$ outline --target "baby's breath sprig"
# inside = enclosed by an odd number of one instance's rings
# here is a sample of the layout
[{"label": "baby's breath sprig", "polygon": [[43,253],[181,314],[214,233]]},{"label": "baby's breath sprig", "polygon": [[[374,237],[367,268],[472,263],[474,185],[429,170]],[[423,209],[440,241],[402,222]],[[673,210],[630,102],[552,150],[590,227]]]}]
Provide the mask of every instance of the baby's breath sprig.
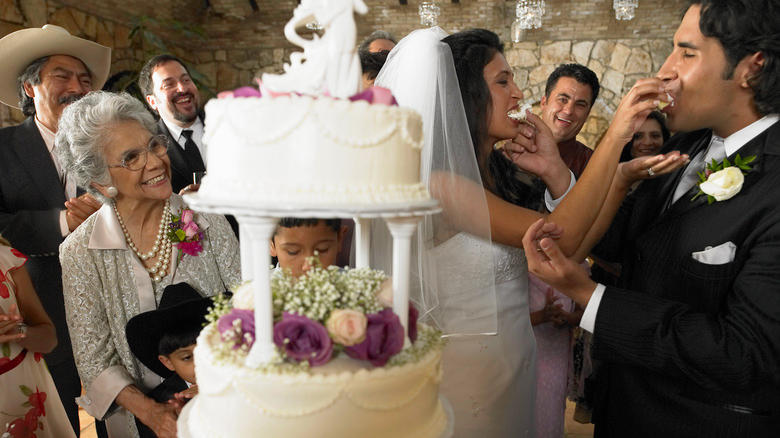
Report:
[{"label": "baby's breath sprig", "polygon": [[221,293],[213,297],[213,305],[208,308],[208,312],[206,316],[206,320],[210,323],[214,323],[222,316],[230,312],[232,307],[230,303],[230,299],[224,294]]}]

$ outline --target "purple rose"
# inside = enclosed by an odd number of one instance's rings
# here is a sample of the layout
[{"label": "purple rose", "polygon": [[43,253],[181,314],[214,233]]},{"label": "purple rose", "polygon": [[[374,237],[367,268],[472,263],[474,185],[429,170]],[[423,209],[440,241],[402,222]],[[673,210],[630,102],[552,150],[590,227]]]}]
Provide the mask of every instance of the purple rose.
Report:
[{"label": "purple rose", "polygon": [[408,323],[408,334],[411,342],[414,343],[416,340],[418,335],[417,330],[417,322],[419,317],[419,313],[418,311],[411,302],[409,302]]},{"label": "purple rose", "polygon": [[219,318],[217,322],[217,327],[223,340],[228,342],[231,341],[235,342],[234,349],[237,349],[245,345],[249,349],[252,345],[255,338],[255,331],[254,310],[232,309],[229,313]]},{"label": "purple rose", "polygon": [[391,308],[386,308],[379,313],[367,315],[368,321],[366,332],[366,339],[361,343],[344,349],[347,355],[355,359],[370,361],[375,367],[384,366],[391,357],[402,350],[404,343],[404,335],[403,328],[398,317],[393,312]]},{"label": "purple rose", "polygon": [[333,346],[326,327],[304,316],[284,312],[281,320],[274,325],[273,332],[273,339],[276,346],[285,351],[287,356],[297,361],[307,360],[311,366],[318,366],[326,364],[331,358]]}]

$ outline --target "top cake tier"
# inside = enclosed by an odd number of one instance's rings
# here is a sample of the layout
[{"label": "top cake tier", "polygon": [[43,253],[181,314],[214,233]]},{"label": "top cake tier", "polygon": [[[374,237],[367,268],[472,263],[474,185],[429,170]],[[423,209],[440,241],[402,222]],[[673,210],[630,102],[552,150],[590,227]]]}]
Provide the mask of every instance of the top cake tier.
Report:
[{"label": "top cake tier", "polygon": [[320,97],[290,95],[272,98],[231,98],[213,99],[206,106],[206,130],[204,140],[208,145],[208,173],[198,194],[202,200],[230,206],[278,209],[334,207],[352,208],[361,206],[418,204],[431,201],[428,190],[420,181],[420,158],[423,144],[421,118],[414,111],[401,107]]}]

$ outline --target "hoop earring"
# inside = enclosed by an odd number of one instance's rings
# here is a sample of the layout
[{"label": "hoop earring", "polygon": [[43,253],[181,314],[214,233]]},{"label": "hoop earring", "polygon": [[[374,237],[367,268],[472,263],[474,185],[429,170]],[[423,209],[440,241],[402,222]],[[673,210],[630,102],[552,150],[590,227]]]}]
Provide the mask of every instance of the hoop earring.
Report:
[{"label": "hoop earring", "polygon": [[107,195],[109,198],[113,198],[117,196],[118,194],[118,190],[117,188],[113,186],[110,186],[106,189]]}]

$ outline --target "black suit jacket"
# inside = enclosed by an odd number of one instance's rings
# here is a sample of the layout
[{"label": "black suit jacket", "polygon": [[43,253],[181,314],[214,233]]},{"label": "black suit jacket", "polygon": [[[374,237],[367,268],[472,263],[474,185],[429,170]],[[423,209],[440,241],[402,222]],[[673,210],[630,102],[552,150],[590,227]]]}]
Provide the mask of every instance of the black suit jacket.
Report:
[{"label": "black suit jacket", "polygon": [[0,129],[0,233],[11,242],[13,246],[30,257],[25,266],[30,275],[40,300],[56,328],[58,344],[54,350],[45,357],[50,366],[56,365],[72,357],[71,342],[68,334],[62,293],[61,272],[58,256],[58,248],[63,239],[60,229],[59,216],[66,200],[63,188],[54,164],[34,120],[32,116],[19,125]]},{"label": "black suit jacket", "polygon": [[173,192],[177,193],[186,186],[193,183],[193,174],[194,170],[188,164],[184,156],[184,151],[177,141],[177,139],[173,137],[162,119],[158,119],[158,123],[161,133],[167,135],[170,142],[170,146],[168,150],[168,154],[171,165],[171,180]]},{"label": "black suit jacket", "polygon": [[[597,436],[631,437],[754,437],[777,436],[780,423],[780,123],[775,124],[738,150],[741,156],[758,156],[739,193],[730,200],[708,204],[705,195],[691,202],[695,189],[667,208],[682,171],[661,179],[644,182],[622,206],[609,233],[618,233],[622,242],[623,288],[607,287],[597,313],[593,343],[593,356],[606,362],[607,369],[600,379],[594,414]],[[733,262],[713,266],[695,261],[690,254],[731,241],[737,248]],[[675,136],[665,149],[694,153],[707,145],[712,132],[707,130]]]}]

